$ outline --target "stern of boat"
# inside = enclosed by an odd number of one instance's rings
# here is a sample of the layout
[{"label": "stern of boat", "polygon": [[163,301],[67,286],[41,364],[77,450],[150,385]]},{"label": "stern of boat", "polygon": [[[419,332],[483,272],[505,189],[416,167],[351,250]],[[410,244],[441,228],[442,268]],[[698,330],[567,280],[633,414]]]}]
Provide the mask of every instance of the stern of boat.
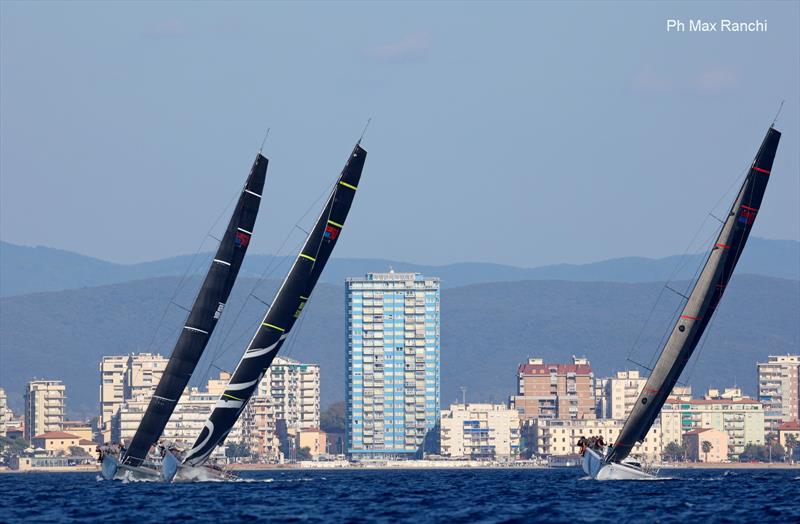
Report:
[{"label": "stern of boat", "polygon": [[114,479],[119,467],[119,463],[117,458],[111,454],[105,454],[102,459],[101,466],[101,476],[106,480],[112,480]]}]

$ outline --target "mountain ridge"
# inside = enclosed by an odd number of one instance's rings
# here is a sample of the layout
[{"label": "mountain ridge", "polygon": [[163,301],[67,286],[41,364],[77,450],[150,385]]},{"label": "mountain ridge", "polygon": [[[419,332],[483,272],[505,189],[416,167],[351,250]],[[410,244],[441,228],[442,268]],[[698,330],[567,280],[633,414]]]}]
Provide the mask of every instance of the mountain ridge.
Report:
[{"label": "mountain ridge", "polygon": [[[339,285],[348,276],[362,275],[367,272],[388,270],[391,266],[398,271],[410,271],[441,277],[443,287],[456,287],[476,283],[546,280],[630,282],[651,282],[676,279],[690,279],[703,260],[704,254],[670,256],[661,258],[621,257],[583,264],[557,264],[527,268],[492,263],[464,262],[438,266],[379,259],[357,258],[332,258],[320,281]],[[184,255],[129,265],[113,263],[67,251],[44,247],[27,247],[0,241],[0,297],[15,296],[38,292],[58,291],[167,276],[195,275],[201,273],[210,261],[212,254]],[[739,264],[738,272],[800,280],[800,242],[789,240],[773,240],[751,238]],[[264,273],[277,279],[288,269],[291,258],[252,254],[246,258],[241,271],[241,277],[261,277]]]}]

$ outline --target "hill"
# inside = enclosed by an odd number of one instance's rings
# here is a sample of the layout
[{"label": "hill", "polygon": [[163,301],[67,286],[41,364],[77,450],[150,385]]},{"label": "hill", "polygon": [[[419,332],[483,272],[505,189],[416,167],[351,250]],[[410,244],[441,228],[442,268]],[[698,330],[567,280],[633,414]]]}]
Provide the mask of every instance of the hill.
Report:
[{"label": "hill", "polygon": [[[381,259],[336,258],[330,261],[322,277],[323,282],[340,285],[347,276],[362,275],[369,271],[383,271],[391,267],[399,271],[412,271],[441,277],[443,287],[455,287],[478,283],[529,280],[550,280],[632,282],[651,282],[669,279],[690,279],[704,255],[687,255],[652,259],[640,257],[626,257],[579,265],[562,264],[530,268],[484,263],[459,263],[440,266],[425,265]],[[167,276],[179,276],[203,272],[211,257],[210,253],[201,254],[196,258],[186,255],[145,263],[125,265],[113,263],[69,252],[43,247],[28,247],[0,242],[0,296],[13,296],[36,292],[76,289]],[[738,266],[738,272],[800,280],[800,242],[751,238]],[[259,278],[266,272],[277,279],[288,269],[289,258],[250,254],[245,260],[241,275]],[[671,276],[675,267],[683,267],[675,276]]]},{"label": "hill", "polygon": [[[528,356],[540,356],[549,361],[567,361],[571,355],[587,355],[599,377],[634,366],[625,360],[663,286],[658,283],[636,283],[543,281],[473,284],[442,291],[442,401],[445,406],[460,397],[459,386],[468,386],[468,399],[502,401],[514,392],[516,366]],[[173,276],[105,286],[0,299],[0,385],[6,388],[12,407],[19,407],[25,382],[35,377],[64,379],[68,389],[68,406],[73,413],[93,414],[97,411],[98,367],[100,356],[150,350],[168,354],[185,314],[179,307],[170,307],[160,330],[155,329],[179,280]],[[708,335],[695,370],[691,362],[684,376],[697,388],[738,384],[753,394],[755,390],[755,364],[771,354],[795,352],[800,345],[800,282],[753,275],[735,275]],[[341,286],[320,283],[304,315],[283,351],[288,356],[321,364],[323,405],[343,398],[344,326]],[[202,383],[216,368],[232,369],[265,307],[255,298],[244,299],[257,281],[241,278],[193,382]],[[653,355],[677,305],[677,296],[665,291],[631,358],[646,363]],[[190,279],[174,299],[180,304],[189,304],[200,279]],[[272,296],[277,283],[270,280],[254,290],[261,300]]]}]

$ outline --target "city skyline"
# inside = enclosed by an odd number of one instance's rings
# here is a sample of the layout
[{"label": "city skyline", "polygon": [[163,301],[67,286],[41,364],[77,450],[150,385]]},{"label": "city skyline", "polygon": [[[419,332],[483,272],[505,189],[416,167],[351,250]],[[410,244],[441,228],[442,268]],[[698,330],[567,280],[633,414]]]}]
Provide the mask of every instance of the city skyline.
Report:
[{"label": "city skyline", "polygon": [[[518,397],[511,396],[509,404],[454,403],[442,408],[441,418],[425,431],[436,436],[436,445],[427,452],[454,459],[514,460],[517,456],[564,457],[573,455],[579,438],[592,433],[614,439],[633,405],[627,397],[640,391],[645,377],[632,370],[622,370],[609,377],[593,377],[589,361],[573,357],[572,364],[547,362],[532,357],[518,366],[519,388],[518,393],[537,399],[539,407],[532,407]],[[751,446],[763,446],[771,434],[785,444],[785,438],[800,431],[798,410],[800,355],[772,356],[764,363],[755,363],[767,386],[780,376],[785,389],[783,397],[769,396],[757,399],[743,395],[739,388],[710,389],[700,397],[686,387],[676,387],[647,438],[637,451],[655,462],[683,441],[696,443],[685,452],[704,462],[710,457],[698,455],[698,443],[690,439],[709,429],[720,432],[702,435],[723,443],[732,458],[749,452]],[[19,423],[24,420],[25,438],[51,454],[64,452],[75,447],[90,448],[100,442],[120,442],[130,440],[167,361],[163,356],[149,354],[105,356],[99,366],[101,386],[99,413],[113,413],[112,437],[103,436],[106,426],[101,418],[95,426],[65,419],[64,410],[65,387],[59,380],[42,380],[29,382],[27,408],[22,418],[10,419],[0,387],[0,437],[8,430],[19,430]],[[247,446],[253,459],[270,462],[295,459],[295,450],[310,448],[310,459],[328,453],[326,432],[321,430],[318,365],[279,357],[229,438],[226,446]],[[230,377],[221,371],[219,378],[210,378],[204,391],[194,387],[186,391],[163,437],[180,445],[189,445]],[[344,448],[351,460],[404,459],[416,457],[418,453],[400,454],[381,451],[360,455]],[[776,400],[783,406],[781,418],[769,410]],[[582,405],[584,398],[591,400],[590,408],[571,409]],[[215,456],[224,460],[226,448],[220,448]],[[715,460],[727,455],[718,449]],[[109,407],[109,402],[117,403],[116,412]],[[346,431],[353,431],[352,421]]]}]

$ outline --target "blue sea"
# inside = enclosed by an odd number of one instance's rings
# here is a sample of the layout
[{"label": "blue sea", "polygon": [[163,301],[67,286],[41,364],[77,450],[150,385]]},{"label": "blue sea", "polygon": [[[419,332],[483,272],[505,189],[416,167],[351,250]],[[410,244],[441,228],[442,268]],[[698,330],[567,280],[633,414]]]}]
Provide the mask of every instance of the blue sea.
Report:
[{"label": "blue sea", "polygon": [[579,469],[371,470],[276,470],[243,473],[239,481],[164,485],[156,482],[105,482],[93,473],[56,473],[0,474],[0,522],[102,522],[111,521],[135,523],[183,521],[225,523],[248,521],[302,522],[407,522],[417,524],[429,522],[740,522],[800,522],[800,470],[689,470],[661,471],[661,480],[599,482],[583,478]]}]

